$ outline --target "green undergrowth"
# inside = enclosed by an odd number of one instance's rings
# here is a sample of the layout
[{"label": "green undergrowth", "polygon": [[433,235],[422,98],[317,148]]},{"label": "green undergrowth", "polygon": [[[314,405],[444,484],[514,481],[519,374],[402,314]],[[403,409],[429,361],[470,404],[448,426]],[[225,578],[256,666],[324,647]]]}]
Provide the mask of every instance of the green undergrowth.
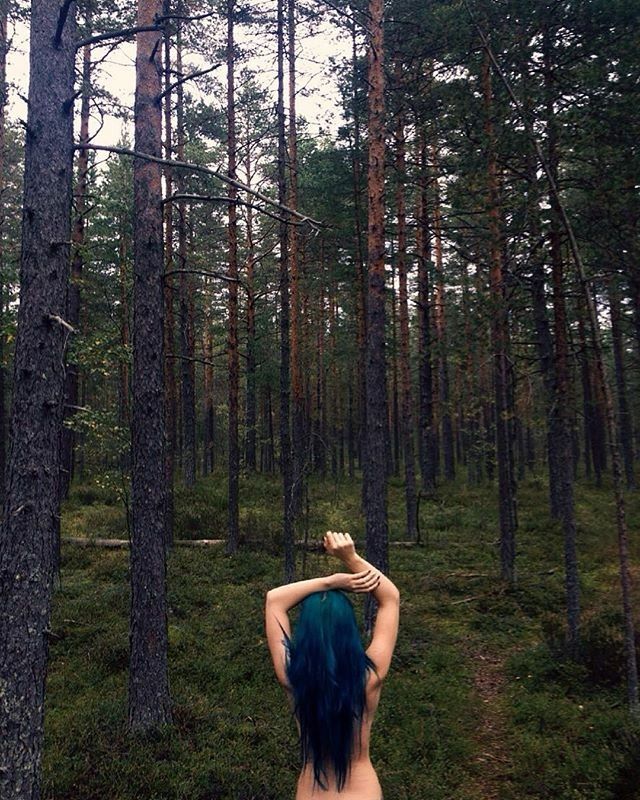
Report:
[{"label": "green undergrowth", "polygon": [[[509,757],[499,796],[505,800],[544,798],[566,800],[632,800],[640,779],[640,769],[633,756],[640,748],[639,732],[626,711],[613,510],[609,491],[579,485],[576,498],[584,632],[580,664],[566,660],[563,648],[563,555],[561,530],[546,514],[546,489],[541,479],[531,478],[519,488],[518,583],[509,590],[499,581],[495,489],[455,485],[420,503],[421,545],[390,548],[391,569],[402,595],[401,629],[392,669],[384,688],[370,747],[386,796],[398,800],[467,800],[476,771],[480,717],[488,712],[473,691],[478,649],[505,657],[504,751]],[[219,548],[174,548],[168,563],[170,683],[174,705],[174,724],[150,737],[131,736],[126,729],[129,585],[127,552],[63,545],[61,577],[54,599],[47,698],[43,798],[64,800],[289,800],[294,797],[298,760],[295,727],[269,662],[262,622],[264,592],[281,580],[279,482],[271,476],[241,478],[241,552],[231,559]],[[350,530],[358,543],[364,539],[359,482],[310,480],[308,512],[300,521],[297,537],[316,539],[327,529]],[[226,521],[226,480],[217,474],[176,492],[176,538],[223,538]],[[63,510],[62,535],[127,537],[123,505],[104,486],[75,487]],[[404,541],[402,484],[392,477],[389,490],[390,540]],[[305,559],[306,577],[336,568],[325,556],[312,552]],[[630,497],[628,512],[631,531],[639,525],[639,500]],[[632,538],[632,557],[637,564],[638,543]],[[362,598],[354,598],[360,619]]]}]

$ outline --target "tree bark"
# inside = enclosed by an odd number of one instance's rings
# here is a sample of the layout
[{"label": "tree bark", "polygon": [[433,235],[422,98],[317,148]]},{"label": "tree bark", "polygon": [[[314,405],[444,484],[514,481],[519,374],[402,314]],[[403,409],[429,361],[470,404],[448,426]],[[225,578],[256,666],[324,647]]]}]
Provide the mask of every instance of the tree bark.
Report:
[{"label": "tree bark", "polygon": [[[119,237],[119,277],[120,299],[119,317],[120,327],[120,343],[122,351],[119,367],[119,420],[124,427],[130,427],[130,411],[129,362],[125,354],[130,344],[129,307],[127,272],[128,246],[126,230],[126,221],[121,218]],[[128,470],[130,466],[130,456],[123,458],[123,468]]]},{"label": "tree bark", "polygon": [[492,313],[491,328],[495,413],[495,432],[498,473],[501,577],[510,584],[516,584],[515,539],[517,524],[515,500],[515,480],[513,472],[513,458],[510,438],[508,356],[508,320],[506,304],[501,241],[496,143],[493,120],[493,99],[489,56],[485,54],[482,65],[481,83],[485,115],[484,128],[487,164],[488,215],[489,225],[490,247],[489,251],[491,306]]},{"label": "tree bark", "polygon": [[[396,133],[396,168],[397,184],[396,195],[398,247],[397,252],[397,260],[399,283],[400,370],[402,424],[405,482],[405,493],[407,528],[407,539],[416,540],[418,535],[416,486],[415,477],[414,430],[410,361],[409,320],[407,274],[406,215],[405,184],[406,178],[405,133],[404,111],[398,113]],[[398,62],[397,77],[401,68]]]},{"label": "tree bark", "polygon": [[[196,412],[195,389],[195,362],[194,283],[192,274],[187,271],[188,248],[187,235],[187,204],[181,199],[178,203],[178,267],[181,271],[179,277],[179,326],[182,424],[182,446],[181,450],[183,479],[186,487],[194,487],[196,480]],[[178,81],[176,93],[177,127],[176,156],[179,161],[184,161],[185,123],[184,116],[184,84],[179,80],[183,77],[182,66],[182,32],[180,24],[177,31],[176,52],[176,70]],[[181,195],[185,192],[184,172],[179,170],[176,178],[177,190]],[[236,191],[234,186],[230,185],[229,194]]]},{"label": "tree bark", "polygon": [[[75,195],[75,217],[72,233],[73,251],[71,263],[71,277],[68,291],[66,319],[73,328],[80,330],[81,288],[84,259],[85,235],[85,219],[87,211],[89,150],[80,150],[77,159],[77,179]],[[91,85],[91,44],[83,46],[82,86],[79,141],[88,144]],[[62,439],[61,491],[61,499],[68,497],[69,490],[74,474],[76,439],[75,430],[63,424]],[[67,363],[65,374],[65,401],[64,416],[67,421],[73,417],[79,405],[79,367],[72,357]],[[86,15],[87,30],[91,30],[91,8],[87,6]]]},{"label": "tree bark", "polygon": [[455,476],[454,440],[450,406],[449,370],[445,312],[445,293],[439,180],[439,170],[437,149],[434,142],[431,149],[433,168],[433,219],[435,265],[434,298],[434,316],[439,372],[438,388],[439,392],[440,417],[442,426],[442,453],[445,480],[453,480]]},{"label": "tree bark", "polygon": [[[7,32],[8,10],[8,3],[3,3],[0,9],[0,191],[4,193],[6,107],[8,98],[7,94],[6,65],[8,50]],[[6,337],[4,332],[0,331],[0,503],[4,501],[4,479],[6,468],[6,400],[6,375],[4,363],[4,354],[6,343]],[[4,208],[0,206],[0,269],[4,275],[5,256],[3,242],[3,231],[5,224],[5,213]],[[5,309],[4,296],[4,281],[0,281],[0,318],[4,320]]]},{"label": "tree bark", "polygon": [[60,449],[64,391],[64,353],[69,334],[65,319],[69,274],[73,157],[73,105],[75,41],[75,4],[66,7],[62,17],[58,2],[34,0],[31,5],[30,70],[25,160],[20,277],[20,300],[14,363],[14,379],[2,530],[0,536],[0,752],[0,796],[5,800],[39,800],[48,640],[55,548],[59,532]]},{"label": "tree bark", "polygon": [[[166,595],[164,454],[163,327],[163,246],[161,173],[159,164],[135,159],[134,164],[134,275],[132,452],[133,456],[132,491],[132,512],[130,652],[128,719],[131,730],[149,730],[172,720],[167,665],[167,616]],[[135,150],[159,157],[161,149],[160,58],[161,32],[137,33],[135,115]],[[138,0],[138,25],[150,25],[162,12],[162,0]]]},{"label": "tree bark", "polygon": [[[294,529],[293,484],[293,471],[291,446],[290,399],[291,390],[290,379],[290,304],[288,254],[288,227],[284,219],[279,224],[280,298],[280,457],[283,486],[283,536],[284,558],[284,580],[291,583],[295,577]],[[280,205],[284,206],[287,199],[286,172],[286,132],[284,102],[284,0],[278,0],[277,13],[277,31],[278,53],[277,61],[278,85],[277,115],[278,123],[278,196]]]},{"label": "tree bark", "polygon": [[[175,327],[174,300],[175,294],[173,276],[166,276],[174,269],[173,252],[173,203],[167,202],[164,206],[165,263],[164,302],[163,344],[165,356],[163,367],[165,400],[165,470],[164,474],[165,488],[165,546],[169,548],[173,540],[175,458],[177,445],[177,394],[175,364]],[[172,93],[169,88],[172,84],[171,67],[171,35],[168,27],[165,32],[164,43],[165,56],[164,63],[164,80],[165,160],[172,160]],[[172,168],[167,166],[164,172],[167,197],[173,194]],[[164,0],[164,14],[170,14],[170,0]]]},{"label": "tree bark", "polygon": [[215,425],[214,392],[213,349],[213,339],[211,315],[211,304],[208,298],[205,294],[205,317],[203,337],[203,352],[205,364],[203,368],[204,385],[203,390],[203,474],[208,475],[213,471],[215,464]]},{"label": "tree bark", "polygon": [[612,339],[618,411],[618,431],[622,452],[626,483],[629,490],[635,490],[636,485],[634,469],[633,434],[633,424],[627,394],[623,336],[619,293],[615,277],[609,278],[608,289]]},{"label": "tree bark", "polygon": [[[376,568],[388,572],[387,472],[386,468],[387,430],[385,344],[385,253],[384,230],[384,186],[385,144],[383,0],[369,0],[368,92],[368,132],[369,146],[367,190],[368,194],[368,271],[366,378],[367,396],[366,498],[365,505],[366,527],[366,557]],[[373,604],[369,601],[366,612],[366,624],[369,629],[373,621]]]},{"label": "tree bark", "polygon": [[[256,371],[256,301],[254,284],[255,270],[255,252],[253,228],[253,209],[248,206],[246,216],[247,252],[245,274],[247,304],[246,311],[246,333],[247,337],[246,350],[247,354],[246,363],[245,448],[245,464],[248,469],[255,471],[256,467],[256,434],[257,412]],[[247,183],[251,184],[252,173],[251,154],[251,145],[247,143],[245,164]]]},{"label": "tree bark", "polygon": [[[560,213],[557,196],[551,192],[549,199],[551,210],[549,237],[552,271],[555,346],[554,361],[555,391],[556,412],[558,420],[557,431],[559,438],[557,454],[558,460],[557,469],[560,486],[557,497],[559,516],[562,524],[564,540],[565,587],[568,631],[568,652],[574,658],[578,656],[580,615],[579,580],[576,547],[576,529],[574,499],[574,467],[571,434],[569,355],[566,306],[564,292],[564,267],[562,253]],[[552,62],[553,45],[546,30],[543,36],[543,53],[548,156],[550,169],[557,186],[559,156],[553,97],[553,84],[554,80]]]},{"label": "tree bark", "polygon": [[[229,188],[230,202],[228,208],[228,305],[228,337],[227,341],[228,357],[229,424],[228,437],[228,498],[227,555],[237,552],[239,539],[239,451],[238,428],[239,377],[238,331],[238,262],[236,189],[232,184]],[[234,33],[235,0],[227,0],[227,115],[228,131],[227,138],[228,172],[231,178],[236,179],[236,159],[235,86],[234,63],[235,52]]]},{"label": "tree bark", "polygon": [[427,197],[427,149],[424,123],[417,119],[419,176],[416,197],[416,246],[418,266],[418,336],[419,372],[419,451],[422,490],[428,494],[432,493],[436,487],[436,460],[434,436],[433,392],[429,273],[431,258],[429,220]]},{"label": "tree bark", "polygon": [[[290,283],[291,393],[293,476],[292,499],[296,516],[300,513],[302,506],[304,471],[307,456],[304,435],[304,403],[301,368],[300,339],[301,335],[298,242],[296,226],[290,226],[288,233],[288,250]],[[298,206],[298,176],[296,98],[296,21],[295,14],[296,0],[287,0],[288,62],[288,90],[289,112],[288,141],[288,206],[295,211]]]}]

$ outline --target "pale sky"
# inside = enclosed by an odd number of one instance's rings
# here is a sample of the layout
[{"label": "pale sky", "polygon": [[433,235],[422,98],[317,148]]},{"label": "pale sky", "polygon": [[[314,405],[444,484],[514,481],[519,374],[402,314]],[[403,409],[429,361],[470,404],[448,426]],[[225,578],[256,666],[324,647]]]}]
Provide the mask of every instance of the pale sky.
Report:
[{"label": "pale sky", "polygon": [[[327,11],[327,17],[318,25],[318,32],[306,38],[299,48],[298,61],[298,89],[307,89],[308,96],[299,95],[297,99],[297,113],[308,121],[312,135],[323,129],[334,134],[341,120],[336,82],[328,60],[331,56],[348,57],[351,49],[350,39],[334,24]],[[9,116],[14,119],[26,119],[26,103],[20,96],[26,97],[28,90],[28,28],[23,22],[8,30],[11,46],[8,56],[7,77],[10,85],[9,100]],[[98,85],[103,85],[132,109],[135,77],[135,41],[128,41],[120,45],[101,66],[95,79]],[[258,70],[258,80],[275,91],[275,40],[269,44],[264,36],[262,39],[273,52],[273,58],[259,57],[248,59],[242,63]],[[115,145],[120,137],[123,125],[122,120],[106,115],[101,131],[92,142],[103,145]],[[197,88],[197,81],[189,81],[189,91],[194,97],[218,106],[225,101],[224,95],[209,99]],[[185,72],[190,71],[189,67],[199,69],[209,65],[200,57],[185,52]],[[90,133],[94,134],[100,123],[98,116],[93,116]],[[219,80],[224,80],[225,72],[219,69],[215,74]],[[95,49],[94,57],[106,53],[106,48]],[[239,45],[243,43],[242,27],[238,27]],[[251,42],[245,33],[244,44]],[[133,130],[129,139],[133,141]],[[80,56],[77,63],[80,68]]]}]

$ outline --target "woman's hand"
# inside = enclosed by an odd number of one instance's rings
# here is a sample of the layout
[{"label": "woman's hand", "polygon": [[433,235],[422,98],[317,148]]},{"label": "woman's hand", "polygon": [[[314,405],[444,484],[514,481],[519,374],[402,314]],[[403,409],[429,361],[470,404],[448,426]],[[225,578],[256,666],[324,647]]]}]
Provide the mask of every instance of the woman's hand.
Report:
[{"label": "woman's hand", "polygon": [[327,531],[323,539],[323,544],[327,554],[335,556],[344,562],[348,561],[356,555],[355,545],[350,535],[347,533]]},{"label": "woman's hand", "polygon": [[336,573],[330,576],[331,589],[339,589],[356,593],[372,592],[379,584],[381,577],[380,573],[376,570],[372,568],[356,573]]}]

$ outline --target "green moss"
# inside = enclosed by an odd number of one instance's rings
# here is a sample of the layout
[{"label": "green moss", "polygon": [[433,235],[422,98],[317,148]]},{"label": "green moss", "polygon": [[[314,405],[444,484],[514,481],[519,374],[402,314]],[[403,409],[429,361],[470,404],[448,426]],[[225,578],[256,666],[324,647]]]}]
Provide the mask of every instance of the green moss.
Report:
[{"label": "green moss", "polygon": [[[631,754],[638,749],[637,733],[625,710],[625,691],[620,666],[619,603],[612,510],[607,490],[578,486],[579,553],[585,622],[585,661],[580,665],[566,660],[553,644],[562,638],[564,597],[561,530],[546,515],[547,486],[542,481],[528,480],[519,487],[518,588],[506,592],[499,579],[495,491],[489,487],[442,486],[436,498],[420,502],[422,547],[391,549],[391,569],[402,595],[400,634],[391,672],[384,688],[370,749],[386,795],[397,800],[467,800],[476,771],[477,729],[485,709],[474,691],[475,648],[505,655],[506,687],[503,698],[505,750],[513,759],[501,784],[503,800],[552,797],[556,800],[631,799],[638,777]],[[277,477],[242,475],[240,520],[242,547],[237,557],[227,557],[222,549],[174,548],[168,562],[169,655],[175,723],[151,737],[133,737],[126,731],[129,591],[128,552],[63,546],[61,578],[54,600],[48,683],[43,797],[52,800],[285,800],[294,796],[298,757],[295,729],[282,691],[273,676],[263,632],[263,593],[282,579],[280,548],[281,494]],[[223,538],[226,525],[226,479],[218,473],[188,491],[178,486],[176,497],[176,537]],[[348,530],[363,544],[360,483],[310,480],[308,531],[317,540],[326,529]],[[63,533],[126,536],[123,507],[105,489],[75,488],[63,512]],[[405,539],[403,489],[397,480],[389,488],[391,539]],[[335,568],[318,552],[306,554],[307,576]],[[640,521],[638,498],[628,498],[630,526]],[[614,681],[601,679],[614,666]],[[361,618],[362,598],[354,598]],[[304,536],[304,519],[296,534]]]}]

